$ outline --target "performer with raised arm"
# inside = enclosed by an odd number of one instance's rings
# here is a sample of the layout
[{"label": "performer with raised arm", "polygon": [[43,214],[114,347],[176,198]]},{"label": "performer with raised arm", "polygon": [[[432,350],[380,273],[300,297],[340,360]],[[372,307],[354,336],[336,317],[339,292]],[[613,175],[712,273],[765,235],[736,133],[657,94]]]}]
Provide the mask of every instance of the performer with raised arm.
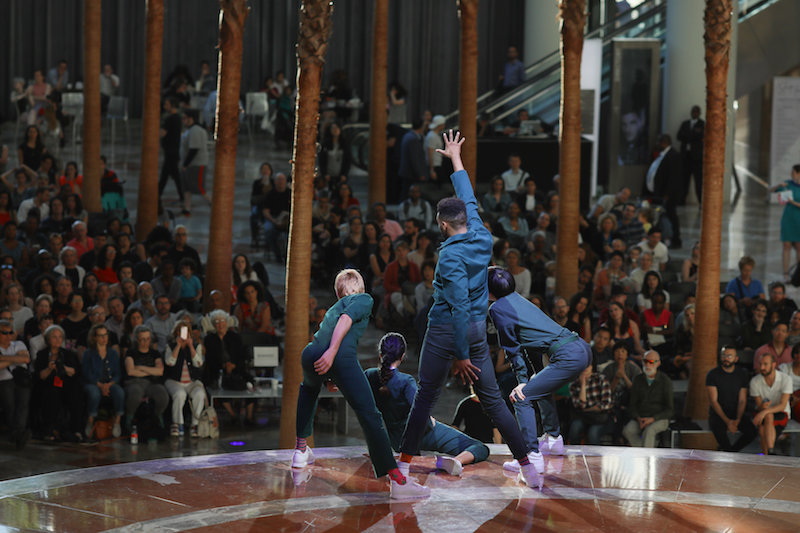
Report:
[{"label": "performer with raised arm", "polygon": [[461,149],[464,139],[451,131],[443,135],[446,148],[436,150],[451,160],[454,170],[451,179],[457,196],[442,199],[437,206],[437,223],[445,240],[439,248],[439,260],[435,270],[433,304],[428,315],[428,324],[420,355],[419,370],[419,385],[401,442],[399,468],[406,476],[413,456],[419,455],[421,442],[429,421],[430,414],[452,365],[454,374],[473,385],[485,411],[501,434],[521,466],[520,477],[529,486],[539,486],[539,475],[526,457],[528,452],[518,425],[502,399],[495,376],[486,336],[486,318],[488,306],[487,270],[492,250],[492,236],[484,226],[478,214],[478,205],[470,182],[461,159]]},{"label": "performer with raised arm", "polygon": [[357,345],[368,324],[373,304],[372,297],[365,293],[364,279],[355,269],[344,269],[337,274],[334,285],[338,301],[327,311],[318,331],[302,353],[303,380],[298,399],[296,422],[296,447],[292,459],[292,468],[303,468],[314,461],[313,451],[307,445],[307,438],[312,434],[314,417],[322,384],[327,376],[335,383],[348,403],[354,410],[364,433],[376,478],[389,474],[391,497],[397,499],[424,497],[429,496],[429,489],[407,478],[398,468],[382,417],[376,406],[370,385],[359,363],[357,356]]},{"label": "performer with raised arm", "polygon": [[[499,342],[518,377],[519,385],[511,392],[510,399],[514,402],[520,425],[524,428],[523,433],[528,435],[529,459],[541,473],[544,468],[542,452],[557,455],[563,454],[563,441],[552,393],[562,386],[576,380],[592,360],[591,347],[576,333],[558,325],[535,305],[515,292],[515,279],[509,271],[498,267],[489,267],[488,284],[489,297],[493,302],[489,308],[489,313],[498,332]],[[529,380],[525,380],[523,350],[534,350],[545,353],[550,362]],[[546,434],[540,443],[537,439],[536,419],[531,402],[539,400],[544,427]],[[506,470],[515,470],[521,467],[513,461],[503,464]],[[542,368],[539,361],[531,361],[533,368]],[[524,403],[524,409],[517,408],[517,403]]]}]

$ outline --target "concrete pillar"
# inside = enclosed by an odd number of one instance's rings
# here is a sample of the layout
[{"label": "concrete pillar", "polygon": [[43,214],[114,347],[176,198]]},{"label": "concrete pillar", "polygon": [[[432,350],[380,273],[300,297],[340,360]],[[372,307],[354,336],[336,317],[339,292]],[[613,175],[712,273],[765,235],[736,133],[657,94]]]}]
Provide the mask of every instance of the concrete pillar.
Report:
[{"label": "concrete pillar", "polygon": [[559,49],[560,37],[558,16],[559,12],[557,0],[525,0],[525,10],[524,43],[521,51],[523,65],[531,65],[543,57]]},{"label": "concrete pillar", "polygon": [[688,119],[692,105],[700,105],[702,112],[702,116],[705,120],[706,86],[704,51],[704,16],[705,2],[696,0],[668,0],[667,5],[666,30],[666,42],[667,48],[664,72],[664,90],[661,131],[670,134],[673,139],[673,146],[677,148],[676,136],[681,122]]}]

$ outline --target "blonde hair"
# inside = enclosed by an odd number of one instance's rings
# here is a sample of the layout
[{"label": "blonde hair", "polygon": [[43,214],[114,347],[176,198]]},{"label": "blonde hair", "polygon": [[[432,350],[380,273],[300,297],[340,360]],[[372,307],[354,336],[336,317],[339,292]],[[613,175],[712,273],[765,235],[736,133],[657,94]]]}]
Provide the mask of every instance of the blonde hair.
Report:
[{"label": "blonde hair", "polygon": [[340,298],[350,295],[365,292],[365,284],[362,276],[356,269],[344,269],[338,273],[335,279],[334,286],[337,297]]}]

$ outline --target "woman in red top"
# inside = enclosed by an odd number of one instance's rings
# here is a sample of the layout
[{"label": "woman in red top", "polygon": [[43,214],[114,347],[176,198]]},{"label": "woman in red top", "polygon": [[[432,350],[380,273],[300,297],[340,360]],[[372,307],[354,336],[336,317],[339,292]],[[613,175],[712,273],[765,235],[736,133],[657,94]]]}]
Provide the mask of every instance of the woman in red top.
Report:
[{"label": "woman in red top", "polygon": [[0,192],[0,226],[4,226],[9,221],[15,220],[15,214],[10,205],[10,194],[4,190]]},{"label": "woman in red top", "polygon": [[338,188],[338,206],[344,211],[346,211],[348,207],[355,205],[355,206],[359,206],[359,200],[352,195],[352,190],[347,183],[341,183]]},{"label": "woman in red top", "polygon": [[666,306],[666,297],[663,291],[657,290],[650,295],[652,304],[651,308],[644,311],[642,315],[642,320],[643,328],[647,334],[649,343],[652,348],[656,348],[663,357],[671,357],[673,353],[664,353],[661,348],[672,336],[674,332],[673,315]]},{"label": "woman in red top", "polygon": [[71,161],[65,165],[65,173],[59,179],[59,187],[69,186],[69,192],[72,194],[76,194],[81,195],[82,179],[84,178],[78,172],[77,162]]},{"label": "woman in red top", "polygon": [[114,263],[117,256],[117,249],[115,245],[111,244],[106,244],[100,251],[97,263],[93,270],[99,281],[111,284],[115,284],[120,283],[116,272]]},{"label": "woman in red top", "polygon": [[271,312],[269,304],[264,299],[264,292],[263,287],[260,282],[254,281],[247,281],[240,286],[238,292],[238,303],[234,311],[234,314],[238,320],[240,329],[243,332],[247,331],[267,333],[273,335],[275,334],[274,328],[271,322]]}]

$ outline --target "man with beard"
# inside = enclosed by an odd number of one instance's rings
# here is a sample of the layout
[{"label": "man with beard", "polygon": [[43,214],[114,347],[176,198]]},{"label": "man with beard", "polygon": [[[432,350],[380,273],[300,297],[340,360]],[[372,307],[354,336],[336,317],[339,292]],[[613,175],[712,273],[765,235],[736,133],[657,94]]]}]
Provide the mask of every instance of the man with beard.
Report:
[{"label": "man with beard", "polygon": [[[750,443],[757,436],[757,431],[750,418],[744,416],[746,407],[749,378],[747,371],[743,368],[736,367],[738,357],[736,349],[731,346],[724,346],[720,353],[720,366],[710,370],[706,377],[706,388],[710,402],[709,411],[709,426],[715,437],[721,451],[738,452]],[[734,434],[738,432],[739,436],[732,445],[727,432]]]},{"label": "man with beard", "polygon": [[764,353],[759,363],[759,374],[753,377],[750,382],[750,396],[754,398],[757,412],[753,419],[753,423],[758,429],[762,453],[764,455],[774,455],[774,448],[776,440],[785,427],[791,414],[788,400],[792,393],[792,378],[786,374],[776,371],[775,356],[771,353]]},{"label": "man with beard", "polygon": [[643,357],[644,373],[636,376],[633,380],[631,391],[631,400],[629,410],[632,419],[624,426],[623,434],[631,446],[653,448],[656,444],[656,438],[658,434],[668,429],[670,417],[673,413],[673,390],[671,381],[666,374],[658,371],[661,361],[659,353],[654,350],[648,350]]},{"label": "man with beard", "polygon": [[439,250],[439,260],[435,272],[433,302],[428,318],[428,326],[420,352],[419,385],[401,442],[399,469],[407,477],[413,456],[419,455],[421,441],[429,422],[430,414],[450,370],[464,382],[473,385],[484,410],[498,429],[521,466],[520,479],[529,486],[539,486],[540,478],[527,456],[528,450],[518,425],[502,398],[496,380],[486,336],[486,318],[488,306],[487,269],[492,249],[492,237],[481,221],[473,189],[461,158],[461,149],[464,139],[451,131],[444,136],[445,149],[438,152],[452,160],[454,171],[450,178],[458,196],[442,199],[437,206],[437,223],[445,240]]}]

